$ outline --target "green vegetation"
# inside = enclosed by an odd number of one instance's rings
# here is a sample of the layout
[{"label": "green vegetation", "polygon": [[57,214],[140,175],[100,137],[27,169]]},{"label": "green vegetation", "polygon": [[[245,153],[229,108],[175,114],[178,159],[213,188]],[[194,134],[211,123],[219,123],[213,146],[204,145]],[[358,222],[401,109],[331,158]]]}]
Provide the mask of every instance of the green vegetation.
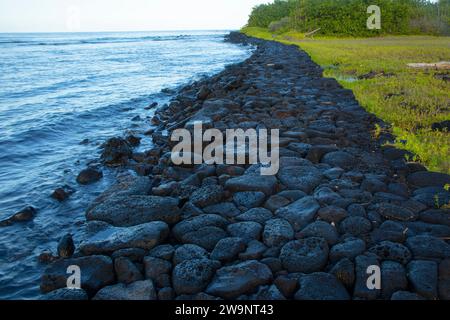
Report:
[{"label": "green vegetation", "polygon": [[450,133],[431,130],[432,123],[450,120],[450,92],[449,71],[419,70],[408,68],[407,63],[450,61],[450,37],[418,36],[394,36],[371,38],[343,38],[321,37],[314,39],[305,38],[303,34],[296,31],[274,34],[263,28],[246,27],[242,31],[248,35],[269,40],[274,40],[289,44],[296,44],[308,53],[314,61],[324,68],[324,76],[336,78],[344,87],[352,90],[360,104],[370,112],[392,125],[392,130],[397,138],[396,146],[412,151],[418,156],[417,160],[422,162],[431,170],[450,173]]},{"label": "green vegetation", "polygon": [[[320,28],[321,35],[346,36],[376,36],[388,34],[430,34],[434,35],[450,33],[450,0],[440,0],[436,4],[426,0],[284,0],[277,0],[272,3],[255,6],[249,18],[248,27],[268,28],[271,23],[280,23],[284,26],[280,28],[271,28],[273,32],[284,33],[286,29],[290,29],[305,33]],[[381,9],[381,30],[368,30],[366,24],[368,16],[367,9],[371,5],[378,5]]]}]

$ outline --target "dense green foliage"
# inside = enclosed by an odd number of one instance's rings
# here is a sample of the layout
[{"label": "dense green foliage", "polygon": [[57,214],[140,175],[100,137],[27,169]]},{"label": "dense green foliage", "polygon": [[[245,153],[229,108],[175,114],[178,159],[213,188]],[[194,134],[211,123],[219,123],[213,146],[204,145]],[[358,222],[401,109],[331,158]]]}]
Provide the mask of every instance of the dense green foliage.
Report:
[{"label": "dense green foliage", "polygon": [[[287,28],[301,32],[308,32],[321,27],[321,34],[349,36],[374,36],[382,34],[450,34],[450,0],[441,0],[437,3],[432,3],[427,0],[284,0],[276,0],[272,3],[256,6],[251,13],[248,24],[249,27],[259,27],[266,28],[275,24],[275,31],[285,32]],[[371,5],[378,5],[381,9],[381,30],[368,30],[366,23],[369,16],[366,9]]]}]

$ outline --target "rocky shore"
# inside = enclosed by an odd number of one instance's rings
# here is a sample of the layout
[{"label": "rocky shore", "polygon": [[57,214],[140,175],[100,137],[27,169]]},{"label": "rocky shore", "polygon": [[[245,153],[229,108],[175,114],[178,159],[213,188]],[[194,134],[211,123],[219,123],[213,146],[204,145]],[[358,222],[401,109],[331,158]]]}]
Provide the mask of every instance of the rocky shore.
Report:
[{"label": "rocky shore", "polygon": [[[105,143],[102,158],[104,165],[130,167],[137,174],[122,177],[119,182],[95,201],[86,211],[87,231],[83,241],[74,244],[67,236],[59,246],[60,257],[49,264],[41,280],[42,299],[95,299],[174,300],[241,299],[274,300],[297,299],[367,300],[384,299],[389,300],[450,299],[450,211],[442,206],[450,202],[450,193],[443,187],[450,182],[450,176],[426,171],[420,164],[406,162],[405,151],[381,145],[393,138],[385,135],[374,137],[374,125],[383,123],[360,107],[351,91],[344,89],[333,79],[322,78],[322,69],[312,62],[308,55],[296,47],[249,38],[233,32],[226,41],[258,46],[253,55],[242,63],[230,66],[217,75],[182,88],[170,104],[160,107],[152,121],[158,128],[150,133],[155,147],[143,153],[133,152],[133,140],[116,138]],[[276,176],[261,176],[255,165],[208,165],[176,166],[171,162],[170,153],[174,143],[170,141],[170,133],[177,128],[191,128],[195,119],[222,131],[235,128],[280,129],[280,170]],[[66,290],[67,267],[77,265],[81,271],[81,290]],[[381,289],[368,289],[368,268],[372,266],[381,268]],[[100,177],[94,172],[86,172],[80,180],[88,182]]]}]

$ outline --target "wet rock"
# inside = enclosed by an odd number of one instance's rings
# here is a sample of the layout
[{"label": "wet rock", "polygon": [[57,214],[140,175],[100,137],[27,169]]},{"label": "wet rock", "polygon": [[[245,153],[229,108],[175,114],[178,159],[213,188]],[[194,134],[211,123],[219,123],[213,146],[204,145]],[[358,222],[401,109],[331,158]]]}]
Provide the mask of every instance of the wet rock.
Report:
[{"label": "wet rock", "polygon": [[432,236],[424,235],[417,236],[411,237],[406,240],[406,245],[411,251],[413,255],[414,259],[441,259],[450,258],[450,245],[444,241],[438,238]]},{"label": "wet rock", "polygon": [[267,249],[267,248],[264,244],[259,241],[255,240],[251,240],[247,245],[247,249],[243,252],[239,254],[239,259],[242,260],[259,260]]},{"label": "wet rock", "polygon": [[318,216],[322,219],[328,222],[333,223],[338,223],[345,219],[348,215],[347,211],[339,207],[335,206],[327,206],[323,208],[321,208],[318,212]]},{"label": "wet rock", "polygon": [[236,217],[236,221],[253,221],[258,223],[262,225],[266,223],[266,221],[271,219],[273,218],[273,214],[268,210],[264,208],[253,208],[241,214]]},{"label": "wet rock", "polygon": [[169,224],[177,223],[180,219],[181,213],[178,205],[179,201],[176,198],[151,196],[133,195],[131,196],[120,196],[107,198],[106,200],[90,209],[86,214],[87,220],[98,220],[103,221],[118,227],[125,227],[134,226],[145,223],[155,221],[163,221]]},{"label": "wet rock", "polygon": [[412,257],[411,253],[408,248],[401,244],[388,241],[384,241],[376,245],[369,249],[369,253],[370,252],[378,256],[382,260],[389,260],[398,262],[405,265],[410,261]]},{"label": "wet rock", "polygon": [[196,259],[192,260],[187,260],[178,265],[174,268],[172,276],[174,289],[178,295],[185,294],[194,294],[202,292],[207,286],[213,277],[215,272],[220,266],[220,262],[204,259]]},{"label": "wet rock", "polygon": [[335,152],[327,153],[323,158],[321,162],[324,163],[328,164],[334,167],[339,167],[345,169],[350,169],[354,167],[356,163],[356,159],[353,156],[346,152],[342,151],[337,151]]},{"label": "wet rock", "polygon": [[283,219],[273,219],[267,221],[264,228],[263,235],[263,240],[266,245],[270,247],[276,246],[277,247],[283,245],[289,241],[294,239],[294,231],[292,227],[288,221]]},{"label": "wet rock", "polygon": [[243,175],[243,176],[232,178],[226,181],[225,186],[226,189],[232,192],[257,191],[263,192],[266,196],[270,196],[274,193],[277,182],[276,178],[272,176],[252,175]]},{"label": "wet rock", "polygon": [[98,181],[103,177],[103,173],[100,171],[93,168],[88,168],[83,170],[79,173],[79,174],[76,179],[77,182],[82,185],[86,185],[94,183]]},{"label": "wet rock", "polygon": [[300,283],[300,288],[295,295],[295,300],[350,300],[350,296],[345,288],[341,282],[332,275],[327,273],[314,273],[307,275],[301,276],[299,281]]},{"label": "wet rock", "polygon": [[387,203],[381,203],[378,211],[380,215],[387,219],[401,221],[413,221],[417,220],[419,216],[418,213],[414,213],[414,212],[406,208],[391,204]]},{"label": "wet rock", "polygon": [[264,193],[260,192],[238,192],[233,195],[233,200],[237,206],[242,207],[249,209],[261,206],[264,202],[266,197]]},{"label": "wet rock", "polygon": [[225,238],[219,241],[216,245],[210,256],[212,260],[217,260],[223,262],[229,262],[233,260],[237,257],[239,253],[243,252],[246,248],[246,243],[242,238],[236,237],[231,237],[229,238]]},{"label": "wet rock", "polygon": [[70,276],[67,272],[69,266],[78,266],[82,270],[81,275],[81,286],[90,296],[96,293],[100,289],[113,283],[115,279],[112,259],[105,256],[88,256],[86,257],[74,258],[56,261],[47,267],[41,279],[41,283],[40,288],[43,293],[47,293],[58,289],[66,287],[68,278]]},{"label": "wet rock", "polygon": [[391,299],[392,295],[397,291],[406,290],[408,286],[408,281],[406,275],[406,271],[404,267],[400,263],[392,261],[384,261],[381,266],[381,280],[382,289],[381,294],[384,299]]},{"label": "wet rock", "polygon": [[431,261],[413,260],[408,265],[408,278],[411,285],[415,292],[424,297],[428,299],[435,300],[438,298],[438,266],[436,262]]},{"label": "wet rock", "polygon": [[350,234],[356,236],[357,236],[369,233],[372,229],[372,225],[370,221],[368,219],[361,217],[355,216],[351,216],[342,221],[339,226],[339,229],[342,234]]},{"label": "wet rock", "polygon": [[339,239],[339,235],[335,227],[328,223],[323,221],[317,221],[311,224],[310,224],[303,229],[298,233],[296,234],[296,238],[298,239],[312,237],[320,237],[325,239],[329,245],[333,245],[333,244],[337,243],[338,239]]},{"label": "wet rock", "polygon": [[37,211],[34,207],[30,206],[21,210],[9,218],[0,222],[0,227],[10,226],[11,225],[18,222],[25,222],[33,220],[34,216],[36,215]]},{"label": "wet rock", "polygon": [[139,281],[129,284],[129,285],[121,283],[111,286],[106,287],[100,290],[95,296],[92,300],[115,300],[113,301],[122,300],[143,301],[152,300],[156,300],[157,296],[156,291],[153,284],[149,279],[145,281]]},{"label": "wet rock", "polygon": [[364,241],[360,239],[356,238],[347,238],[341,243],[335,245],[331,248],[329,257],[331,261],[338,261],[345,258],[352,260],[359,255],[363,253],[366,249],[366,245]]},{"label": "wet rock", "polygon": [[276,216],[284,219],[290,222],[293,227],[295,231],[297,231],[309,224],[314,218],[316,214],[320,207],[316,200],[312,197],[305,197],[291,204],[276,211]]},{"label": "wet rock", "polygon": [[447,184],[450,184],[450,175],[442,173],[433,172],[425,171],[420,172],[415,172],[411,174],[407,177],[408,182],[412,185],[417,187],[421,187],[436,186],[443,187]]},{"label": "wet rock", "polygon": [[369,255],[361,255],[355,258],[355,263],[356,279],[354,291],[354,298],[365,300],[374,300],[378,298],[382,290],[374,289],[368,289],[367,282],[370,276],[367,272],[369,267],[374,266],[380,267],[380,265],[376,257],[376,256],[368,254]]},{"label": "wet rock", "polygon": [[129,284],[138,281],[143,280],[143,276],[139,270],[133,262],[127,258],[123,257],[119,257],[114,260],[114,267],[117,277],[118,282]]},{"label": "wet rock", "polygon": [[208,185],[200,188],[193,192],[194,193],[190,196],[190,200],[196,207],[202,208],[219,203],[222,200],[224,191],[222,186],[216,185]]},{"label": "wet rock", "polygon": [[127,136],[125,140],[126,140],[131,147],[135,147],[139,146],[140,142],[141,142],[141,138],[131,134]]},{"label": "wet rock", "polygon": [[167,224],[158,220],[157,222],[152,222],[127,228],[121,227],[114,227],[110,226],[89,237],[80,244],[80,250],[84,255],[103,254],[109,254],[120,249],[137,248],[148,250],[159,244],[166,239],[169,233],[169,228]]},{"label": "wet rock", "polygon": [[101,156],[102,161],[107,165],[111,166],[122,165],[127,164],[128,160],[132,155],[132,149],[127,141],[118,137],[107,140],[103,146],[103,150]]},{"label": "wet rock", "polygon": [[316,168],[312,166],[292,166],[284,167],[282,166],[279,171],[278,177],[283,185],[290,189],[295,190],[300,190],[308,194],[312,192],[320,183],[323,177],[320,171]]},{"label": "wet rock", "polygon": [[261,237],[262,227],[260,223],[249,221],[245,221],[247,222],[237,222],[239,223],[230,224],[227,228],[228,233],[233,237],[241,237],[244,241],[249,242],[253,240],[259,240]]},{"label": "wet rock", "polygon": [[200,100],[206,100],[209,95],[211,94],[211,90],[206,86],[201,86],[200,89],[197,94],[197,98]]},{"label": "wet rock", "polygon": [[173,255],[173,261],[174,265],[177,265],[187,260],[202,259],[207,259],[208,257],[208,252],[203,248],[199,246],[192,244],[184,244],[176,249]]},{"label": "wet rock", "polygon": [[272,280],[272,273],[269,268],[265,265],[256,261],[253,260],[226,267],[223,267],[216,272],[216,275],[206,290],[206,293],[226,299],[234,299],[243,294],[248,294],[254,292],[258,286],[270,284]]},{"label": "wet rock", "polygon": [[60,240],[57,247],[58,256],[62,258],[71,258],[75,251],[75,247],[73,239],[71,234],[66,234],[68,235],[63,236]]},{"label": "wet rock", "polygon": [[56,200],[60,202],[61,202],[65,201],[68,197],[76,191],[72,188],[68,186],[66,186],[55,189],[51,196]]},{"label": "wet rock", "polygon": [[398,291],[394,293],[391,298],[392,301],[410,301],[421,300],[425,300],[424,298],[419,295],[418,294],[406,291]]},{"label": "wet rock", "polygon": [[330,274],[334,275],[345,287],[349,289],[353,288],[353,286],[355,282],[355,267],[352,261],[346,258],[344,258],[335,264],[335,266],[331,269]]},{"label": "wet rock", "polygon": [[284,268],[291,272],[297,272],[310,273],[318,271],[325,267],[326,263],[327,263],[329,250],[328,245],[325,239],[316,237],[303,239],[289,242],[281,248],[280,258],[283,264]]},{"label": "wet rock", "polygon": [[74,289],[62,288],[51,292],[43,296],[40,300],[55,301],[83,301],[88,300],[88,296],[84,290],[80,289]]}]

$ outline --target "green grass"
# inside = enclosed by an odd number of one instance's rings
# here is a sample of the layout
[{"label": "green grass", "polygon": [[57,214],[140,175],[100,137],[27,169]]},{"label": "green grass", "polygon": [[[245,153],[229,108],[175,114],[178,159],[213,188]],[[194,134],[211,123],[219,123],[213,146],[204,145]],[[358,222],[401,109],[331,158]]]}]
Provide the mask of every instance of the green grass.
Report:
[{"label": "green grass", "polygon": [[[407,63],[450,61],[450,37],[414,36],[397,36],[377,38],[335,38],[327,37],[305,38],[303,34],[292,32],[274,35],[261,28],[245,28],[241,31],[250,36],[297,45],[307,52],[313,60],[324,68],[324,76],[336,78],[344,87],[352,90],[360,104],[367,110],[391,125],[392,131],[397,138],[396,145],[400,148],[409,150],[417,155],[416,161],[421,161],[429,170],[450,173],[450,133],[431,131],[431,124],[450,119],[450,82],[435,78],[436,74],[449,73],[449,71],[422,71],[409,68]],[[360,79],[359,77],[373,71],[380,74],[370,79]]]}]

